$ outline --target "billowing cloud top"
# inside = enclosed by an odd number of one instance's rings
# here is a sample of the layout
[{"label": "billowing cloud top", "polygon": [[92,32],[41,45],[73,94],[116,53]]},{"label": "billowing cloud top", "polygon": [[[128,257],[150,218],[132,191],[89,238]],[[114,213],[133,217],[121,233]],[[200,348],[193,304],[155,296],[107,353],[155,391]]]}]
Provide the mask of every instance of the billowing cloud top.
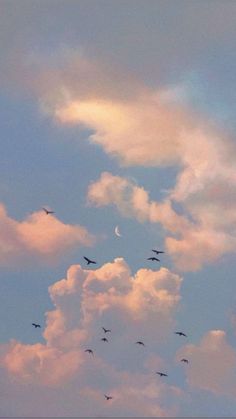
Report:
[{"label": "billowing cloud top", "polygon": [[[8,344],[1,346],[1,364],[3,369],[7,371],[8,376],[14,378],[16,385],[29,384],[38,387],[38,391],[45,386],[52,388],[68,385],[76,380],[79,393],[91,398],[92,408],[91,415],[95,414],[96,409],[100,406],[103,395],[99,389],[101,385],[114,396],[111,412],[119,412],[121,407],[131,414],[137,411],[153,416],[157,413],[167,414],[172,408],[163,409],[160,403],[167,393],[177,398],[181,392],[173,386],[167,386],[157,382],[152,369],[163,366],[164,362],[156,354],[156,344],[166,340],[175,323],[174,314],[179,306],[181,278],[164,267],[157,271],[142,268],[133,276],[128,265],[121,257],[93,271],[84,269],[79,265],[74,265],[69,268],[66,279],[59,280],[48,289],[55,308],[46,314],[46,327],[44,331],[45,343],[26,344],[13,340]],[[103,325],[112,330],[108,337],[110,343],[105,347],[101,341]],[[141,339],[145,341],[147,349],[140,351],[135,342]],[[87,348],[93,348],[94,356],[89,355],[83,351]],[[142,404],[138,403],[141,396]],[[103,379],[99,379],[102,373]]]}]

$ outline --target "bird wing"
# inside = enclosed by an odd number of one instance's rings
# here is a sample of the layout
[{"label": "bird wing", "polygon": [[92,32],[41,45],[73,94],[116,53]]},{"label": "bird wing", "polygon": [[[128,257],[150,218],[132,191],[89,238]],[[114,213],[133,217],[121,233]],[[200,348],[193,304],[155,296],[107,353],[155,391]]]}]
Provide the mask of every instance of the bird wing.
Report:
[{"label": "bird wing", "polygon": [[84,256],[84,258],[88,263],[91,262],[88,258]]}]

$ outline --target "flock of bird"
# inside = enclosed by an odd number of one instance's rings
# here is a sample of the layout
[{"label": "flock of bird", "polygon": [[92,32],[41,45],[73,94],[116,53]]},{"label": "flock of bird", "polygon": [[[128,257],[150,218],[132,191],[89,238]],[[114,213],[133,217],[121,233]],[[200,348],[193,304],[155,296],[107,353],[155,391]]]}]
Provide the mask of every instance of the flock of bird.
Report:
[{"label": "flock of bird", "polygon": [[[97,262],[85,256],[83,256],[84,259],[87,263],[87,265],[93,264],[97,264]],[[90,355],[94,356],[94,352],[95,351],[90,348],[86,348],[84,352],[89,354]],[[48,208],[42,208],[46,215],[54,214],[56,212],[46,209]],[[185,333],[181,331],[176,331],[175,334],[181,337],[188,337]],[[158,256],[159,254],[163,254],[166,252],[160,250],[152,249],[152,253],[153,252]],[[156,257],[152,256],[146,259],[152,261],[161,262],[159,261],[161,260]],[[158,371],[155,373],[161,377],[168,377],[168,374]],[[102,327],[103,331],[105,335],[112,332],[111,329],[107,329],[104,327]],[[113,396],[108,395],[104,394],[105,399],[108,401],[113,399]],[[138,345],[145,347],[145,345],[143,341],[136,341],[135,344]],[[183,358],[179,361],[186,364],[190,363],[189,362],[189,359]],[[32,323],[32,325],[35,329],[40,328],[41,328],[41,325],[36,323]],[[107,338],[105,336],[101,338],[101,342],[107,343],[109,342]],[[118,237],[121,237],[120,233],[119,233]],[[116,232],[118,229],[118,227],[116,227]]]},{"label": "flock of bird", "polygon": [[[180,331],[176,331],[175,334],[181,337],[186,337],[187,339],[187,335],[184,333]],[[94,356],[94,351],[90,348],[84,350],[84,352]],[[155,373],[161,377],[168,377],[168,374],[158,371]],[[106,399],[108,401],[113,399],[113,396],[108,395],[104,394],[104,396]],[[190,363],[189,362],[189,360],[185,358],[183,358],[179,361],[186,364]],[[134,343],[136,344],[145,347],[145,345],[143,341],[138,341]],[[103,327],[102,328],[105,334],[107,333],[111,333],[111,330]],[[105,337],[104,337],[100,339],[102,340],[100,341],[107,342],[108,344],[108,339]],[[162,253],[164,253],[163,251]]]}]

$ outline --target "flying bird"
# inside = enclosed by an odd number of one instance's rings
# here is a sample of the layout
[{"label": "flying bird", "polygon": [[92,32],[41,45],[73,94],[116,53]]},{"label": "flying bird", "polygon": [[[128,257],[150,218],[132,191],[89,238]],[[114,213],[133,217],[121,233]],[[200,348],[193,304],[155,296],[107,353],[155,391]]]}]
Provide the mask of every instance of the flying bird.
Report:
[{"label": "flying bird", "polygon": [[45,208],[42,208],[46,214],[47,215],[56,213],[53,211],[49,210]]},{"label": "flying bird", "polygon": [[86,352],[92,355],[94,355],[93,350],[89,349],[87,349],[83,352]]},{"label": "flying bird", "polygon": [[187,335],[185,333],[181,332],[176,332],[174,333],[180,336],[187,337]]},{"label": "flying bird", "polygon": [[105,329],[103,326],[102,328],[105,334],[109,332],[111,332],[111,330],[109,329]]},{"label": "flying bird", "polygon": [[101,338],[101,341],[106,342],[108,342],[108,339],[106,338]]},{"label": "flying bird", "polygon": [[122,236],[119,230],[119,226],[116,226],[115,229],[115,233],[117,237],[122,237]]},{"label": "flying bird", "polygon": [[183,358],[182,360],[181,358],[181,362],[189,364],[187,363],[189,363],[188,359]]},{"label": "flying bird", "polygon": [[167,377],[168,375],[164,373],[160,372],[156,372],[156,374],[157,374],[161,377]]},{"label": "flying bird", "polygon": [[95,264],[98,263],[94,261],[89,259],[90,258],[88,258],[84,256],[83,258],[87,261],[87,265],[91,264]]},{"label": "flying bird", "polygon": [[114,398],[111,396],[105,395],[104,393],[104,396],[106,399],[108,401]]},{"label": "flying bird", "polygon": [[134,344],[136,344],[140,345],[145,346],[145,345],[142,341],[138,341]]},{"label": "flying bird", "polygon": [[162,254],[166,252],[162,251],[160,251],[153,249],[152,249],[152,252],[156,253],[158,256],[158,254]]},{"label": "flying bird", "polygon": [[158,258],[154,257],[149,257],[151,258],[147,258],[147,260],[156,261],[160,262],[160,260]]},{"label": "flying bird", "polygon": [[32,327],[33,326],[36,328],[41,328],[41,325],[39,324],[32,323]]}]

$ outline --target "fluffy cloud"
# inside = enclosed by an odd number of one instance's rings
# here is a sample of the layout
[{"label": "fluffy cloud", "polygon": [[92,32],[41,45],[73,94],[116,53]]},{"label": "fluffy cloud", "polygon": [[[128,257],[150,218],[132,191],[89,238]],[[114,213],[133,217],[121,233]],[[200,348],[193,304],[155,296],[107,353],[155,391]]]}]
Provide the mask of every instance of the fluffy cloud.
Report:
[{"label": "fluffy cloud", "polygon": [[[141,414],[151,416],[159,414],[163,416],[176,412],[177,401],[181,394],[181,390],[158,380],[154,373],[156,369],[164,366],[164,362],[157,354],[157,343],[161,344],[166,341],[175,324],[174,314],[179,306],[181,278],[164,267],[157,271],[142,268],[132,275],[129,267],[123,259],[119,258],[92,271],[84,269],[78,264],[70,267],[65,278],[50,286],[49,291],[54,306],[53,310],[46,313],[46,327],[43,333],[46,343],[25,344],[13,340],[9,343],[1,346],[1,365],[3,372],[16,388],[28,386],[38,389],[39,394],[43,393],[46,386],[53,395],[56,387],[60,393],[62,387],[84,399],[84,408],[74,396],[73,405],[67,412],[74,413],[75,405],[93,416],[98,410],[104,408],[104,393],[112,394],[114,399],[106,408],[111,415],[130,415]],[[109,344],[102,342],[102,325],[111,328],[113,332],[108,336]],[[146,345],[143,349],[134,343],[142,338]],[[94,349],[94,357],[84,352],[87,347]],[[174,402],[166,407],[165,400],[170,396]],[[43,409],[44,415],[52,411]],[[77,390],[72,389],[72,384]],[[65,412],[60,408],[60,413]]]},{"label": "fluffy cloud", "polygon": [[[193,270],[201,268],[202,264],[214,262],[226,253],[235,252],[236,241],[235,219],[236,197],[234,191],[236,186],[235,161],[235,148],[222,130],[212,126],[201,116],[195,114],[180,101],[175,100],[176,85],[172,90],[170,86],[163,87],[158,91],[152,91],[138,81],[123,75],[101,63],[96,63],[70,51],[60,58],[60,67],[41,68],[38,72],[37,82],[31,78],[31,89],[35,91],[44,110],[62,124],[84,126],[92,130],[89,140],[101,146],[109,155],[117,157],[121,165],[158,166],[176,165],[179,170],[175,185],[164,203],[155,203],[150,201],[146,192],[141,188],[128,184],[126,180],[112,181],[113,191],[108,176],[103,176],[100,182],[110,196],[103,195],[103,206],[113,198],[116,205],[122,200],[121,213],[132,213],[141,221],[149,220],[161,222],[165,228],[179,237],[167,237],[166,246],[180,269]],[[180,216],[172,209],[174,201],[181,205],[187,217]],[[95,194],[97,202],[101,201],[98,189],[90,189],[90,194]]]},{"label": "fluffy cloud", "polygon": [[[57,340],[57,345],[63,346],[76,336],[81,340],[81,334],[86,336],[84,329],[92,328],[96,330],[101,329],[102,324],[116,329],[114,340],[119,340],[121,335],[125,335],[132,345],[140,336],[145,337],[152,342],[152,331],[154,327],[160,338],[166,338],[168,331],[173,325],[172,315],[177,306],[180,299],[180,292],[181,278],[165,268],[155,271],[147,269],[141,269],[133,276],[124,259],[118,258],[112,263],[108,263],[93,271],[83,270],[78,264],[69,268],[67,280],[63,279],[49,288],[51,298],[56,306],[56,311],[48,313],[48,324],[44,336],[49,342]],[[82,324],[83,330],[77,335],[78,329]],[[82,321],[79,316],[81,310],[83,314]],[[148,321],[149,326],[148,331],[146,325]],[[64,336],[67,329],[68,335]],[[112,318],[110,314],[112,310]]]},{"label": "fluffy cloud", "polygon": [[189,358],[189,363],[185,370],[188,382],[191,386],[210,391],[217,394],[224,394],[236,397],[236,393],[235,389],[236,383],[236,351],[227,341],[225,332],[221,330],[212,330],[206,334],[198,345],[187,345],[179,351],[178,358],[183,357]]},{"label": "fluffy cloud", "polygon": [[[61,124],[82,126],[90,129],[89,141],[100,145],[106,153],[117,158],[121,165],[158,166],[176,166],[179,171],[175,184],[163,203],[152,203],[144,190],[133,185],[129,186],[126,180],[112,181],[114,190],[107,184],[106,188],[113,197],[116,204],[125,190],[130,200],[130,189],[132,189],[132,202],[125,203],[126,196],[122,196],[122,212],[132,212],[140,221],[147,220],[161,222],[165,228],[178,237],[167,237],[166,246],[180,269],[193,270],[201,268],[202,264],[214,262],[226,253],[235,252],[236,246],[235,212],[236,204],[235,188],[236,184],[235,163],[235,149],[225,132],[207,122],[204,117],[192,112],[189,104],[185,105],[175,98],[181,95],[181,89],[169,86],[162,86],[156,91],[149,88],[129,75],[120,72],[100,62],[95,62],[74,51],[65,51],[61,54],[55,54],[46,64],[45,59],[31,59],[31,63],[18,68],[17,77],[24,79],[24,83],[36,96],[40,103],[41,109]],[[186,217],[180,216],[174,212],[172,202],[176,202],[181,206]],[[110,179],[103,177],[102,184]],[[96,200],[100,199],[97,187]],[[109,195],[103,204],[110,200]]]},{"label": "fluffy cloud", "polygon": [[77,246],[89,246],[93,244],[94,238],[85,228],[78,225],[73,225],[65,224],[52,215],[45,215],[42,211],[31,214],[24,221],[17,221],[9,217],[4,206],[0,204],[0,224],[1,228],[0,237],[0,265],[5,266],[12,265],[13,263],[28,259],[49,261],[54,260],[63,255],[67,251]]},{"label": "fluffy cloud", "polygon": [[[236,230],[230,226],[234,222],[235,212],[233,211],[234,205],[234,201],[232,197],[229,201],[228,212],[225,213],[227,218],[222,220],[222,207],[221,200],[211,201],[209,210],[207,198],[205,199],[206,209],[202,205],[198,212],[192,203],[193,210],[186,214],[180,215],[173,208],[173,199],[168,197],[160,203],[150,200],[148,192],[141,187],[137,186],[134,182],[127,179],[104,172],[98,181],[91,183],[88,190],[88,201],[98,207],[106,205],[114,205],[123,216],[134,217],[141,222],[161,223],[165,230],[172,235],[167,235],[165,239],[165,244],[169,254],[172,256],[178,268],[185,270],[195,270],[200,269],[203,263],[210,263],[216,260],[225,253],[236,251]],[[204,220],[203,210],[206,217]]]},{"label": "fluffy cloud", "polygon": [[56,385],[69,377],[76,372],[81,362],[78,351],[68,351],[66,354],[60,351],[55,348],[38,343],[33,345],[26,345],[13,341],[12,341],[8,348],[4,361],[4,363],[9,373],[21,381],[33,383],[37,382],[51,386]]}]

